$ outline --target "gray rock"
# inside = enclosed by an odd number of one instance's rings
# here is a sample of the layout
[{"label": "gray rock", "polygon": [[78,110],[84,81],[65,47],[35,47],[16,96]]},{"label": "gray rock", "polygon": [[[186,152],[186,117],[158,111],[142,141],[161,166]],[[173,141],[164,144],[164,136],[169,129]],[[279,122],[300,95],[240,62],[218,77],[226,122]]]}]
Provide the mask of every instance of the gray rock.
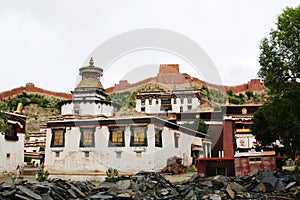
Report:
[{"label": "gray rock", "polygon": [[101,183],[95,188],[98,189],[109,189],[114,186],[115,186],[115,183],[109,182],[105,182],[107,181]]},{"label": "gray rock", "polygon": [[275,187],[275,191],[284,191],[285,190],[285,186],[282,180],[278,179],[278,180]]},{"label": "gray rock", "polygon": [[296,182],[291,182],[284,188],[287,190],[291,189],[293,187],[298,183]]},{"label": "gray rock", "polygon": [[43,194],[41,195],[42,199],[43,200],[53,200],[53,198],[48,194]]},{"label": "gray rock", "polygon": [[199,184],[203,186],[213,187],[212,181],[208,180],[204,181],[201,181]]},{"label": "gray rock", "polygon": [[209,198],[212,200],[221,200],[222,199],[220,195],[214,194]]},{"label": "gray rock", "polygon": [[226,189],[226,191],[232,200],[233,199],[235,198],[235,194],[233,190],[231,188],[230,184],[227,184]]},{"label": "gray rock", "polygon": [[236,192],[239,193],[245,191],[244,187],[238,183],[234,182],[232,183],[230,183],[231,189]]},{"label": "gray rock", "polygon": [[126,190],[126,189],[130,188],[131,184],[131,180],[129,179],[125,179],[127,180],[121,180],[116,183],[116,188],[120,190]]},{"label": "gray rock", "polygon": [[230,181],[230,178],[222,175],[218,175],[216,176],[212,179],[217,180],[226,181],[226,182]]},{"label": "gray rock", "polygon": [[187,200],[197,200],[197,197],[194,190],[190,190],[187,195],[186,195],[184,199]]},{"label": "gray rock", "polygon": [[41,200],[42,198],[41,196],[24,187],[23,186],[19,186],[18,189],[24,194],[28,196],[33,199],[37,200]]},{"label": "gray rock", "polygon": [[114,199],[114,197],[110,195],[95,194],[95,195],[89,197],[89,199],[94,200],[103,200],[110,199]]}]

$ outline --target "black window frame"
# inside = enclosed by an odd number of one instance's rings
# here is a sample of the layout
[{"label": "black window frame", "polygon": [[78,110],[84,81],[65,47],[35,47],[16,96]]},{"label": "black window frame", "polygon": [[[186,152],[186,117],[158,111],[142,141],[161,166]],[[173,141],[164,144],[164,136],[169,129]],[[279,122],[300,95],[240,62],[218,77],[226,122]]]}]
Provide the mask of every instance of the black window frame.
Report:
[{"label": "black window frame", "polygon": [[[159,147],[162,148],[163,147],[162,138],[162,131],[164,130],[156,128],[155,129],[155,147]],[[159,142],[157,142],[157,135],[159,135]]]},{"label": "black window frame", "polygon": [[[125,127],[108,127],[109,131],[109,137],[108,146],[111,147],[125,147]],[[113,134],[113,130],[121,130],[122,132],[122,143],[113,143],[113,136],[112,138]]]},{"label": "black window frame", "polygon": [[[50,146],[51,148],[60,147],[65,147],[65,138],[66,128],[53,128],[55,129],[51,129],[52,136],[51,137],[51,142]],[[56,145],[55,143],[54,145],[55,133],[56,131],[60,131],[58,130],[63,130],[63,140],[62,144]]]},{"label": "black window frame", "polygon": [[[142,126],[130,126],[131,135],[130,140],[130,146],[133,147],[140,147],[138,146],[146,147],[148,146],[148,142],[147,135],[148,126],[146,125]],[[140,128],[144,130],[144,142],[142,143],[135,143],[134,140],[134,129],[138,129],[136,128]]]},{"label": "black window frame", "polygon": [[11,124],[11,129],[6,131],[4,135],[4,139],[6,140],[13,141],[18,141],[19,139],[17,131],[17,126],[18,125],[14,124],[12,126]]},{"label": "black window frame", "polygon": [[[95,135],[96,127],[80,127],[80,142],[79,146],[84,148],[89,147],[95,147]],[[93,131],[92,138],[92,144],[84,144],[84,131],[87,130],[91,130]]]},{"label": "black window frame", "polygon": [[174,133],[174,146],[175,148],[179,148],[179,139],[180,137],[178,133]]}]

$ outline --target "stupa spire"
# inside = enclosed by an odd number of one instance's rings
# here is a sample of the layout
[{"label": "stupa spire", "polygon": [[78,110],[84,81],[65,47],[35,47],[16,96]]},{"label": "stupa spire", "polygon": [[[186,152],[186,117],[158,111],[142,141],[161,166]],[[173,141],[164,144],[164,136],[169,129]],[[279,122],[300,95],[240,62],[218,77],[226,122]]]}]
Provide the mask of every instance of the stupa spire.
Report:
[{"label": "stupa spire", "polygon": [[92,67],[94,67],[94,64],[93,57],[91,57],[89,62],[89,66]]}]

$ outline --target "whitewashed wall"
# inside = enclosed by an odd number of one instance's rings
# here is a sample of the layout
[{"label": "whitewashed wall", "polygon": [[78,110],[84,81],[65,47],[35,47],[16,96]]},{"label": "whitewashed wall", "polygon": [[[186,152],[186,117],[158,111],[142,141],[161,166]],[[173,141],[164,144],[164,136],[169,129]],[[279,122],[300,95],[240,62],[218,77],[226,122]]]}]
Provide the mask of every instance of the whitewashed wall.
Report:
[{"label": "whitewashed wall", "polygon": [[[79,106],[79,114],[89,114],[93,115],[102,114],[106,116],[113,116],[114,114],[114,108],[112,105],[104,104],[99,104],[101,103],[96,104],[95,102],[86,102],[84,103],[82,102],[78,104]],[[62,105],[61,110],[61,114],[63,115],[74,114],[74,102]]]},{"label": "whitewashed wall", "polygon": [[[200,100],[196,97],[191,99],[191,103],[188,103],[188,99],[187,98],[183,98],[183,100],[182,104],[180,98],[176,98],[176,100],[174,103],[174,99],[171,99],[171,112],[180,112],[180,107],[182,107],[182,112],[186,112],[192,110],[197,110],[200,105]],[[159,98],[158,103],[157,105],[156,103],[156,99],[152,99],[152,104],[149,103],[149,99],[145,99],[145,113],[152,114],[160,113],[164,113],[166,111],[162,111],[161,108],[161,101]],[[142,106],[141,99],[136,99],[136,108],[135,108],[137,112],[142,112]],[[188,109],[188,106],[191,106],[191,109]]]},{"label": "whitewashed wall", "polygon": [[[18,134],[19,140],[17,141],[4,140],[4,134],[0,134],[0,173],[5,172],[15,172],[18,165],[20,166],[23,165],[24,161],[24,134]],[[10,158],[7,158],[7,154],[10,154]]]},{"label": "whitewashed wall", "polygon": [[[147,131],[148,143],[148,147],[130,147],[130,137],[131,135],[130,126],[126,126],[125,131],[125,147],[108,147],[109,135],[108,127],[104,126],[100,127],[96,127],[95,138],[95,147],[89,148],[85,148],[79,147],[80,135],[80,130],[78,127],[66,128],[65,147],[61,148],[50,148],[51,138],[51,128],[47,132],[46,154],[45,165],[48,170],[70,171],[106,171],[110,166],[124,172],[136,172],[141,170],[152,171],[158,171],[166,166],[167,159],[174,156],[183,158],[184,165],[190,165],[192,161],[191,154],[191,144],[202,145],[201,139],[195,139],[194,137],[177,131],[176,133],[179,133],[179,148],[175,148],[174,137],[175,132],[165,127],[163,129],[162,136],[163,148],[155,147],[155,125],[150,124]],[[85,158],[85,151],[89,151],[89,157]],[[59,152],[60,156],[58,157],[55,156],[56,152]],[[121,157],[117,157],[117,153],[121,153]]]}]

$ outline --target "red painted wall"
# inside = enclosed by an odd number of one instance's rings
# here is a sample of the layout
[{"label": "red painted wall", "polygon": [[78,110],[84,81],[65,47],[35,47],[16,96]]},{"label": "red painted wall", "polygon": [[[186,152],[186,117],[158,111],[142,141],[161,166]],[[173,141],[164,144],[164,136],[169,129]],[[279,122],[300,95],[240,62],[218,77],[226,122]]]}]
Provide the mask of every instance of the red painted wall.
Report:
[{"label": "red painted wall", "polygon": [[20,94],[24,91],[30,93],[36,93],[40,94],[49,95],[56,97],[67,99],[72,99],[72,94],[65,93],[61,92],[57,92],[51,91],[36,87],[35,86],[33,83],[28,83],[24,86],[26,87],[22,86],[17,88],[11,89],[13,90],[5,91],[0,93],[0,99],[6,99],[10,97],[10,98]]},{"label": "red painted wall", "polygon": [[224,121],[223,134],[223,143],[224,157],[227,158],[233,158],[234,156],[233,139],[232,120],[226,120]]},{"label": "red painted wall", "polygon": [[259,169],[264,170],[276,171],[276,157],[274,156],[263,156],[262,158],[262,162],[260,163],[250,164],[249,161],[249,157],[239,157],[234,159],[235,167],[235,172],[236,176],[242,176],[250,174],[256,174]]}]

